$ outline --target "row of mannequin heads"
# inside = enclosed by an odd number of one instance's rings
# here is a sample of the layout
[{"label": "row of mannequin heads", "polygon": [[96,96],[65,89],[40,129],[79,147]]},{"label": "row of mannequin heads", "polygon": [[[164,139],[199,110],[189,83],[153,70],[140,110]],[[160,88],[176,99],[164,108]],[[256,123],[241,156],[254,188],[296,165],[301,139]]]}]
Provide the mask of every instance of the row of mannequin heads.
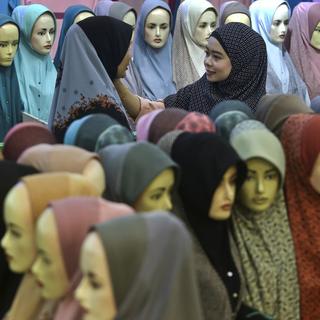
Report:
[{"label": "row of mannequin heads", "polygon": [[[145,24],[145,40],[152,48],[161,48],[166,44],[171,28],[170,13],[162,8],[156,8],[148,14]],[[48,12],[39,17],[34,26],[30,40],[32,48],[39,54],[46,55],[50,53],[54,41],[55,29],[55,23],[53,17]],[[19,34],[17,27],[10,23],[0,26],[0,65],[7,67],[11,65],[14,57],[18,48]],[[213,9],[208,9],[201,15],[194,31],[193,38],[198,47],[206,48],[210,35],[216,27],[217,23],[217,17]],[[277,9],[274,15],[270,32],[270,39],[276,44],[282,44],[285,38],[287,32],[289,21],[289,9],[286,4],[282,4]],[[248,16],[242,13],[234,13],[227,17],[225,23],[236,22],[240,22],[250,26],[250,20]],[[311,44],[316,48],[320,49],[320,22],[313,33],[311,39]],[[129,11],[122,20],[135,28],[136,24],[136,17],[133,11]],[[74,24],[93,15],[91,12],[81,12],[74,18]]]}]

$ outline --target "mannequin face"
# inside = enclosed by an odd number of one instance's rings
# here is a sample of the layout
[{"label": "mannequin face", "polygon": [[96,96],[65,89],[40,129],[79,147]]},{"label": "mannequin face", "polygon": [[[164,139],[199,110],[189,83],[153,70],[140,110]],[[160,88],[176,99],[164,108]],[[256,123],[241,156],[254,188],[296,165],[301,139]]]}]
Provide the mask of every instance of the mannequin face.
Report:
[{"label": "mannequin face", "polygon": [[36,251],[34,231],[34,223],[27,190],[23,183],[20,183],[12,188],[6,196],[4,206],[4,218],[6,226],[6,232],[1,241],[1,245],[5,252],[10,269],[15,272],[22,273],[29,271],[36,256]]},{"label": "mannequin face", "polygon": [[119,65],[118,64],[116,79],[124,78],[126,74],[126,70],[128,69],[128,66],[130,62],[132,56],[131,53],[131,43],[130,46],[126,54]]},{"label": "mannequin face", "polygon": [[319,22],[316,27],[313,33],[312,34],[311,41],[311,45],[315,48],[320,50],[320,22]]},{"label": "mannequin face", "polygon": [[41,290],[41,295],[46,299],[60,299],[67,293],[69,286],[69,280],[65,268],[59,240],[57,226],[52,209],[50,208],[45,210],[39,218],[36,225],[36,242],[38,254],[35,262],[32,267],[32,271],[36,278]]},{"label": "mannequin face", "polygon": [[149,185],[139,197],[135,204],[134,203],[134,208],[138,211],[143,211],[164,210],[169,211],[172,209],[171,192],[174,185],[175,180],[174,173],[173,169],[169,168],[161,172]]},{"label": "mannequin face", "polygon": [[165,10],[161,8],[156,9],[151,11],[147,17],[145,24],[144,33],[144,38],[147,43],[152,47],[157,49],[158,48],[162,48],[166,43],[169,36],[170,30],[170,14]]},{"label": "mannequin face", "polygon": [[309,180],[311,185],[316,192],[320,194],[320,154],[319,154],[314,164],[313,169],[311,173],[310,180]]},{"label": "mannequin face", "polygon": [[241,205],[257,213],[262,212],[268,209],[273,203],[278,192],[280,183],[280,179],[278,171],[275,166],[265,160],[258,158],[254,158],[247,161],[248,173],[247,178],[240,190],[239,194],[239,198]]},{"label": "mannequin face", "polygon": [[136,17],[133,11],[132,10],[127,13],[126,14],[123,18],[123,22],[124,22],[130,25],[135,29],[136,23]]},{"label": "mannequin face", "polygon": [[94,14],[90,12],[83,12],[79,13],[74,19],[74,22],[72,23],[77,23],[81,21],[86,19],[86,18],[94,16]]},{"label": "mannequin face", "polygon": [[209,212],[209,218],[216,220],[224,220],[229,218],[231,214],[231,211],[235,196],[236,190],[236,185],[237,171],[235,166],[232,166],[226,171],[220,184],[213,194],[211,205]]},{"label": "mannequin face", "polygon": [[89,179],[98,190],[101,195],[102,195],[106,187],[105,182],[105,176],[103,168],[101,164],[98,160],[94,159],[91,159],[87,164],[84,169],[83,171],[83,175]]},{"label": "mannequin face", "polygon": [[222,81],[227,79],[230,74],[232,67],[231,62],[227,54],[216,38],[210,37],[208,41],[208,44],[205,50],[206,55],[205,58],[204,63],[206,71],[207,80],[211,82],[217,82]]},{"label": "mannequin face", "polygon": [[209,37],[216,27],[216,17],[217,19],[215,12],[212,10],[206,10],[201,16],[197,24],[193,37],[197,45],[203,48],[207,47]]},{"label": "mannequin face", "polygon": [[277,9],[274,14],[271,27],[270,34],[271,41],[277,44],[283,43],[288,29],[289,19],[289,10],[286,4],[281,4]]},{"label": "mannequin face", "polygon": [[42,14],[38,19],[34,25],[31,37],[31,45],[34,50],[41,55],[45,55],[49,54],[54,41],[55,35],[55,25],[53,17],[49,14]]},{"label": "mannequin face", "polygon": [[0,27],[0,65],[5,67],[9,67],[12,63],[15,55],[17,51],[19,42],[19,34],[18,29],[14,24],[8,23]]},{"label": "mannequin face", "polygon": [[225,23],[226,24],[233,22],[238,22],[246,25],[250,27],[251,27],[250,19],[246,14],[242,13],[235,13],[230,15],[226,18]]},{"label": "mannequin face", "polygon": [[86,238],[82,246],[81,251],[80,266],[83,276],[82,280],[77,289],[75,295],[76,298],[85,312],[83,320],[113,320],[116,314],[116,305],[114,300],[112,284],[107,257],[105,253],[105,250],[98,235],[94,232],[90,232]]}]

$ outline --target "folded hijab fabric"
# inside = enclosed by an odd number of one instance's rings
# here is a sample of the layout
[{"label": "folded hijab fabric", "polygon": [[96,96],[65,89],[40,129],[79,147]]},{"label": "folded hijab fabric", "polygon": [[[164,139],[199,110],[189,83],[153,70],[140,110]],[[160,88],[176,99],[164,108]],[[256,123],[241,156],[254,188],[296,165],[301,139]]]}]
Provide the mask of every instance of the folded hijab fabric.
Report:
[{"label": "folded hijab fabric", "polygon": [[317,25],[320,21],[320,4],[310,3],[303,2],[297,5],[294,10],[289,23],[288,32],[286,39],[286,46],[296,68],[300,75],[307,85],[309,94],[311,99],[320,94],[320,51],[312,46],[311,41],[312,35],[315,30]]},{"label": "folded hijab fabric", "polygon": [[202,77],[205,72],[204,62],[205,54],[204,48],[197,45],[194,36],[198,22],[204,12],[210,10],[214,12],[217,18],[218,14],[217,11],[209,1],[203,0],[185,0],[180,5],[178,9],[176,19],[173,39],[172,56],[173,76],[173,80],[178,90],[196,81]]},{"label": "folded hijab fabric", "polygon": [[246,25],[239,23],[230,23],[216,29],[211,36],[217,39],[227,54],[232,64],[232,69],[228,78],[219,82],[211,82],[207,80],[206,74],[196,82],[181,89],[175,94],[164,99],[165,107],[170,108],[174,107],[184,109],[188,111],[196,111],[202,113],[208,114],[215,105],[224,100],[230,100],[237,99],[246,103],[255,113],[256,105],[265,93],[265,84],[267,72],[267,58],[266,47],[262,37]]},{"label": "folded hijab fabric", "polygon": [[129,47],[132,33],[132,28],[125,23],[110,17],[100,17],[90,17],[70,27],[65,39],[61,55],[61,60],[62,66],[58,79],[50,115],[49,124],[59,141],[63,141],[64,134],[71,122],[84,116],[93,113],[105,113],[116,119],[122,124],[129,128],[127,114],[118,94],[112,82],[116,76],[118,66],[126,54]]},{"label": "folded hijab fabric", "polygon": [[117,310],[116,319],[157,319],[161,320],[172,319],[203,320],[195,274],[195,268],[192,251],[192,242],[186,229],[180,221],[166,212],[154,212],[147,214],[133,215],[116,219],[94,226],[94,230],[100,238],[104,247],[110,271],[110,276]]},{"label": "folded hijab fabric", "polygon": [[[16,72],[15,63],[14,61],[11,66],[6,67],[4,66],[0,66],[0,108],[1,112],[0,123],[0,141],[3,141],[4,137],[11,127],[18,123],[22,121],[22,114],[23,106],[19,90],[19,85]],[[20,28],[14,20],[8,16],[0,14],[0,28],[5,25],[10,24],[16,26],[19,32],[19,40],[20,38]],[[19,44],[18,49],[19,51]]]},{"label": "folded hijab fabric", "polygon": [[311,101],[311,105],[310,106],[314,112],[319,113],[320,113],[320,95],[316,97]]},{"label": "folded hijab fabric", "polygon": [[172,17],[170,9],[167,3],[161,0],[145,0],[142,5],[137,23],[137,27],[135,33],[135,38],[133,48],[133,55],[134,63],[140,75],[142,83],[144,95],[147,98],[151,100],[157,100],[165,98],[167,96],[176,92],[175,86],[173,82],[172,61],[171,55],[172,45],[172,37],[170,33],[165,45],[161,48],[153,48],[144,40],[145,27],[145,23],[148,16],[154,9],[161,8],[167,11],[170,15],[170,26],[172,26]]},{"label": "folded hijab fabric", "polygon": [[279,190],[275,200],[271,207],[262,212],[254,212],[246,208],[237,201],[232,214],[234,235],[239,249],[247,291],[245,298],[246,303],[274,319],[283,320],[300,320],[299,299],[299,288],[294,248],[283,192],[285,168],[285,156],[280,141],[267,129],[250,129],[245,127],[243,121],[241,130],[229,141],[244,161],[252,159],[262,159],[273,165],[277,169],[280,179]]},{"label": "folded hijab fabric", "polygon": [[278,7],[283,4],[287,5],[289,14],[291,13],[289,5],[286,0],[275,0],[271,1],[267,0],[257,0],[250,7],[250,11],[252,22],[252,28],[262,36],[266,44],[268,57],[268,72],[266,86],[266,91],[271,94],[278,93],[299,95],[298,96],[309,105],[310,101],[306,85],[299,75],[288,53],[282,44],[277,44],[271,41],[270,33],[273,17]]},{"label": "folded hijab fabric", "polygon": [[234,14],[239,13],[247,15],[251,24],[251,19],[249,10],[245,5],[240,2],[236,1],[227,1],[222,4],[220,8],[220,13],[219,24],[220,26],[224,25],[226,20],[230,15]]},{"label": "folded hijab fabric", "polygon": [[54,65],[52,62],[50,54],[43,55],[38,53],[32,48],[31,43],[32,30],[38,18],[44,14],[50,14],[54,21],[56,31],[56,20],[54,14],[46,7],[40,4],[31,4],[33,5],[18,6],[13,10],[12,17],[16,23],[20,26],[21,32],[21,42],[15,58],[15,63],[20,89],[20,93],[24,107],[24,111],[46,122],[48,121],[49,114],[54,92],[57,73]]}]

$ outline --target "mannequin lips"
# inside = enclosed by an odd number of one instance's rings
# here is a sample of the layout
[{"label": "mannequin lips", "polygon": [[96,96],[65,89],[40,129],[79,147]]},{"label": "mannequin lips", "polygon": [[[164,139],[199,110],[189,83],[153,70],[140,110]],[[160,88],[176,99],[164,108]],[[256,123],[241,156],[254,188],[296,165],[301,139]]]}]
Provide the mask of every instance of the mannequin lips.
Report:
[{"label": "mannequin lips", "polygon": [[43,284],[40,280],[37,279],[36,281],[38,286],[41,288],[43,288],[44,285]]},{"label": "mannequin lips", "polygon": [[5,254],[7,262],[8,261],[9,262],[13,260],[13,257],[7,254]]},{"label": "mannequin lips", "polygon": [[224,203],[221,207],[222,210],[226,211],[230,211],[232,206],[230,205],[232,204],[227,203],[225,205]]},{"label": "mannequin lips", "polygon": [[157,38],[153,40],[154,42],[159,44],[160,42],[161,44],[162,40]]},{"label": "mannequin lips", "polygon": [[51,45],[47,45],[43,47],[48,50],[51,49],[52,46]]},{"label": "mannequin lips", "polygon": [[264,204],[268,201],[268,198],[254,198],[253,201],[254,203],[259,205]]}]

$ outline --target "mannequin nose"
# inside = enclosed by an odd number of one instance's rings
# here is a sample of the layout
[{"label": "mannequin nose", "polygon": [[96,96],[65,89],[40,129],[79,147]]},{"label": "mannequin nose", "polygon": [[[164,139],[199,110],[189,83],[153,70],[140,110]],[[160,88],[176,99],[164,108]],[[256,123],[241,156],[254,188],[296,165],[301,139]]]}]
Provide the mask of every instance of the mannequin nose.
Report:
[{"label": "mannequin nose", "polygon": [[284,23],[281,23],[280,28],[280,32],[281,34],[286,33],[286,27]]},{"label": "mannequin nose", "polygon": [[10,43],[8,46],[8,51],[7,51],[9,55],[12,55],[13,53],[13,47]]},{"label": "mannequin nose", "polygon": [[158,36],[159,38],[160,34],[160,26],[157,26],[156,29],[156,36]]},{"label": "mannequin nose", "polygon": [[8,238],[9,236],[7,231],[1,240],[1,246],[4,250],[5,249],[7,248]]},{"label": "mannequin nose", "polygon": [[34,275],[37,275],[37,272],[39,268],[39,258],[37,258],[33,264],[31,270]]},{"label": "mannequin nose", "polygon": [[263,193],[265,190],[264,183],[262,179],[259,179],[257,183],[257,189],[258,193]]},{"label": "mannequin nose", "polygon": [[51,33],[47,33],[46,37],[46,41],[51,43],[52,37],[50,34]]},{"label": "mannequin nose", "polygon": [[173,208],[172,204],[171,197],[170,195],[166,195],[164,201],[164,210],[168,210],[168,211],[172,210],[172,206]]}]

